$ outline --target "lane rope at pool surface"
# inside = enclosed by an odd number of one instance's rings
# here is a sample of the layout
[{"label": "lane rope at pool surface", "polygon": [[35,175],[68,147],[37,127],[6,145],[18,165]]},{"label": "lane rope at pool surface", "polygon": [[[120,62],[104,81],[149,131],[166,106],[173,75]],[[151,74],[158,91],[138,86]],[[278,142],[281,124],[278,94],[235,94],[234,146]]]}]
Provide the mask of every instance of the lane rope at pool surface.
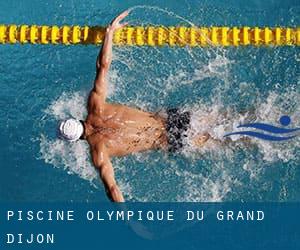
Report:
[{"label": "lane rope at pool surface", "polygon": [[[258,46],[300,46],[300,27],[214,27],[180,26],[131,26],[118,30],[114,35],[114,44],[118,45],[137,46],[187,46],[194,47],[217,46],[245,46],[249,45]],[[0,25],[0,44],[14,44],[19,43],[24,44],[28,43],[33,44],[62,44],[66,45],[89,44],[102,44],[105,34],[105,27],[97,26],[60,26],[13,25]]]}]

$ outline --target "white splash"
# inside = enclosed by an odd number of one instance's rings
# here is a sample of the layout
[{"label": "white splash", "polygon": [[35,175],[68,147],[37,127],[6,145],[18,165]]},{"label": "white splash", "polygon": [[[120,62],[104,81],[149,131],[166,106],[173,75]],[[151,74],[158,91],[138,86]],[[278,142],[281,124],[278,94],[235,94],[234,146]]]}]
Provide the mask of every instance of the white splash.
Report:
[{"label": "white splash", "polygon": [[90,181],[92,183],[93,181],[98,175],[94,168],[91,164],[90,161],[88,145],[84,141],[80,141],[71,144],[58,139],[52,140],[47,139],[46,135],[41,135],[40,142],[40,150],[41,158],[47,163],[52,165],[56,167],[62,168],[67,171],[68,174],[75,174],[86,180]]},{"label": "white splash", "polygon": [[[82,140],[75,143],[69,143],[57,138],[52,139],[43,134],[39,137],[40,145],[40,158],[44,160],[47,163],[59,168],[62,168],[70,174],[76,174],[82,178],[91,182],[98,176],[90,161],[88,144]],[[79,119],[84,119],[86,112],[86,94],[82,94],[78,92],[73,93],[64,93],[45,110],[46,116],[48,114],[49,120],[54,119],[58,124],[58,120],[69,118],[70,116]]]},{"label": "white splash", "polygon": [[[223,151],[227,149],[234,150],[235,145],[224,144],[225,139],[224,135],[235,130],[235,132],[238,125],[248,122],[259,122],[270,123],[276,125],[282,115],[288,113],[292,120],[294,127],[299,127],[300,123],[299,119],[300,115],[300,94],[292,90],[287,90],[286,93],[279,94],[271,92],[264,102],[258,102],[254,110],[242,114],[230,109],[224,109],[224,105],[218,102],[211,105],[200,103],[192,107],[185,107],[185,110],[191,110],[191,127],[188,132],[188,136],[185,142],[187,146],[183,152],[188,155],[192,153],[199,152],[204,153],[208,151]],[[279,160],[286,162],[293,160],[298,157],[297,150],[300,146],[300,136],[294,139],[285,143],[276,143],[239,135],[230,136],[231,141],[236,142],[246,150],[250,146],[249,143],[257,146],[262,154],[264,161],[273,162]],[[201,148],[197,148],[193,142],[196,137],[208,132],[212,139],[205,145]],[[248,138],[246,143],[240,141],[244,138]],[[239,132],[246,129],[238,129]],[[226,155],[230,154],[227,150]]]},{"label": "white splash", "polygon": [[190,172],[186,171],[179,172],[183,179],[184,195],[178,196],[177,200],[182,202],[186,201],[197,202],[203,201],[210,202],[217,202],[222,201],[231,190],[232,182],[235,182],[231,178],[229,174],[223,166],[214,166],[213,172],[218,172],[217,178],[210,176],[206,177],[201,174],[194,174]]},{"label": "white splash", "polygon": [[[209,105],[200,103],[192,107],[185,107],[186,110],[192,110],[192,116],[191,127],[188,138],[194,138],[196,134],[203,133],[208,131],[215,141],[210,142],[200,149],[193,146],[191,141],[187,141],[187,145],[184,152],[185,155],[195,161],[204,156],[214,160],[210,176],[205,176],[200,173],[195,174],[186,169],[180,169],[176,162],[175,162],[163,154],[152,159],[147,153],[139,153],[130,157],[130,164],[121,160],[114,160],[114,166],[120,187],[125,194],[126,200],[155,201],[162,199],[152,194],[138,195],[139,189],[143,188],[143,181],[132,185],[130,178],[142,178],[143,174],[138,171],[150,171],[160,164],[161,161],[165,162],[166,168],[158,174],[169,176],[174,172],[178,176],[180,185],[181,192],[176,196],[176,201],[222,201],[231,191],[231,187],[238,181],[232,178],[232,167],[225,167],[223,162],[234,157],[236,145],[225,145],[223,137],[224,133],[230,131],[239,124],[244,122],[251,117],[253,120],[253,114],[246,113],[242,114],[233,111],[224,113],[224,107],[219,103]],[[91,163],[89,155],[89,149],[87,143],[82,141],[71,144],[58,139],[50,139],[45,135],[41,135],[40,142],[40,149],[41,157],[47,163],[65,170],[70,174],[76,174],[81,178],[92,182],[98,178],[97,173]],[[279,159],[287,162],[300,156],[296,154],[300,146],[299,139],[288,145],[282,144],[276,144],[255,139],[251,139],[251,142],[258,147],[263,156],[259,163],[250,159],[242,164],[241,169],[249,173],[251,179],[256,180],[261,173],[264,161],[275,161]],[[76,117],[83,118],[85,114],[85,97],[77,93],[70,94],[64,93],[61,97],[54,101],[45,112],[53,118],[58,119],[66,118],[70,115]],[[283,102],[278,103],[278,99],[282,98],[280,95],[271,93],[265,102],[258,103],[255,113],[256,121],[276,121],[282,112]],[[292,118],[296,121],[300,113],[299,106],[296,105],[292,114]],[[289,92],[295,102],[300,101],[298,93]],[[146,169],[142,170],[134,167],[135,164],[147,162],[147,164],[143,164]],[[239,146],[243,147],[245,151],[248,151],[248,145],[237,141]],[[299,127],[299,119],[295,125]],[[193,161],[189,164],[193,165]]]},{"label": "white splash", "polygon": [[73,117],[77,119],[84,119],[87,114],[86,108],[86,103],[87,93],[82,93],[77,92],[73,93],[64,93],[46,109],[45,113],[49,115],[58,120],[66,119],[70,117]]},{"label": "white splash", "polygon": [[[183,103],[184,109],[192,112],[191,130],[189,130],[185,148],[183,153],[186,157],[183,166],[179,161],[163,153],[152,154],[140,153],[120,159],[113,159],[113,163],[117,180],[127,200],[142,201],[223,201],[235,191],[234,186],[244,187],[237,175],[248,175],[253,182],[259,179],[266,164],[280,160],[284,162],[293,161],[299,162],[300,137],[286,144],[276,144],[255,139],[250,139],[250,144],[240,142],[241,136],[232,137],[232,143],[225,143],[224,134],[232,131],[240,124],[250,121],[256,121],[277,124],[279,117],[286,112],[291,116],[295,127],[300,126],[300,94],[294,89],[288,89],[285,94],[272,92],[264,99],[259,92],[254,83],[241,82],[237,90],[241,96],[256,96],[253,112],[239,113],[233,108],[228,108],[225,102],[227,92],[232,86],[229,80],[231,75],[230,67],[237,62],[228,59],[223,49],[213,50],[209,48],[194,50],[188,48],[172,49],[168,50],[164,48],[164,53],[156,48],[130,48],[114,48],[114,60],[109,79],[109,96],[127,104],[150,110],[167,107],[171,92],[175,92],[182,87],[189,87],[200,81],[209,79],[218,81],[214,83],[214,94],[208,102],[196,100],[193,105]],[[71,145],[55,138],[51,138],[47,135],[40,135],[40,149],[41,157],[45,162],[91,182],[98,180],[98,176],[90,161],[88,145],[84,142],[78,142]],[[45,112],[48,121],[56,121],[72,116],[83,120],[86,115],[86,103],[87,93],[63,93],[62,96],[52,102]],[[208,132],[213,139],[200,148],[195,147],[192,141],[197,135]],[[189,21],[166,10],[149,8],[150,11],[156,10],[193,25]],[[245,155],[243,159],[237,159],[237,149],[243,151]],[[206,172],[202,170],[199,161],[203,161],[203,166],[211,166]],[[135,85],[134,93],[128,91],[130,84]],[[144,10],[145,5],[132,8]],[[258,148],[259,153],[253,152],[253,148]],[[186,63],[191,63],[193,67],[186,67]]]}]

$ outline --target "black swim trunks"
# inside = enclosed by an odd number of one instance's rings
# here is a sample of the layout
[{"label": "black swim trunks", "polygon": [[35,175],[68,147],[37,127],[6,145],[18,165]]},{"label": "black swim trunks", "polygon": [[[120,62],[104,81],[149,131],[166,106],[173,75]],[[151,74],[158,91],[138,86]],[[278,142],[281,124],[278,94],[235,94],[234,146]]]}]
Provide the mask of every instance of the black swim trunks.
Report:
[{"label": "black swim trunks", "polygon": [[168,136],[169,152],[174,152],[178,151],[183,148],[183,140],[185,136],[186,138],[186,132],[190,127],[190,123],[191,117],[190,112],[180,112],[178,108],[175,108],[167,110],[168,115],[166,129],[167,127]]}]

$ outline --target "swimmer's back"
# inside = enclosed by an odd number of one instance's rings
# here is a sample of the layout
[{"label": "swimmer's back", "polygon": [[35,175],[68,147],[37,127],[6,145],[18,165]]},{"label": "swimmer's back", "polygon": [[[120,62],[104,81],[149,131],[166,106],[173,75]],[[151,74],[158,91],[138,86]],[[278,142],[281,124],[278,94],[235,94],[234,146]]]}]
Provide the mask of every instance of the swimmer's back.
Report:
[{"label": "swimmer's back", "polygon": [[92,136],[98,138],[88,139],[89,143],[98,143],[100,140],[104,142],[111,156],[120,156],[136,152],[138,152],[165,146],[166,142],[165,128],[165,124],[163,119],[151,113],[123,105],[117,104],[103,103],[101,108],[91,109],[86,121],[90,124],[97,130],[97,128],[101,129],[101,138],[99,137],[100,133],[96,133]]}]

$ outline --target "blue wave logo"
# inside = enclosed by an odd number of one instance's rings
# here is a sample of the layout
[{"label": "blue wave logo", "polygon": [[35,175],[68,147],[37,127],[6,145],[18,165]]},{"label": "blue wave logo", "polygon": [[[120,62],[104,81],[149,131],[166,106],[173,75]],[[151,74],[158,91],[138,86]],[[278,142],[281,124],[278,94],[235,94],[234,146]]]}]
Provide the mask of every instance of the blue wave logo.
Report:
[{"label": "blue wave logo", "polygon": [[[291,118],[288,116],[282,116],[279,121],[280,123],[283,127],[277,127],[269,124],[263,123],[250,123],[241,125],[236,128],[250,128],[263,131],[261,132],[257,131],[244,131],[232,132],[224,135],[224,137],[228,137],[234,135],[244,135],[257,138],[260,139],[270,141],[284,141],[292,139],[296,137],[297,133],[296,132],[300,131],[300,128],[283,128],[290,125],[291,123]],[[262,132],[267,132],[267,133],[262,133]],[[266,134],[270,133],[272,134]]]}]

